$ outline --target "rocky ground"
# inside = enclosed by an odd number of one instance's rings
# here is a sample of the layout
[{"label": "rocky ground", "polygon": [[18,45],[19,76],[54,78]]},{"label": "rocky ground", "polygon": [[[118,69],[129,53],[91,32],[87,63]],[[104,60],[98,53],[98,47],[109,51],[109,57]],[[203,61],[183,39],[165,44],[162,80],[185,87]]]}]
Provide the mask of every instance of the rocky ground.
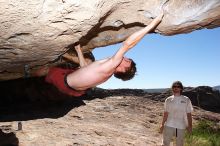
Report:
[{"label": "rocky ground", "polygon": [[[57,100],[43,101],[36,98],[34,102],[14,102],[2,104],[0,110],[0,146],[82,146],[155,146],[160,145],[161,139],[161,134],[158,133],[159,126],[162,118],[163,108],[163,101],[153,98],[155,94],[145,93],[141,90],[100,90],[90,91],[87,96],[76,98],[65,98],[61,100]],[[194,107],[195,111],[193,113],[193,122],[195,122],[199,119],[208,119],[216,122],[220,122],[220,113],[207,111]],[[22,121],[22,130],[18,130],[18,121]],[[57,95],[61,98],[60,94]],[[44,95],[49,95],[45,93]]]}]

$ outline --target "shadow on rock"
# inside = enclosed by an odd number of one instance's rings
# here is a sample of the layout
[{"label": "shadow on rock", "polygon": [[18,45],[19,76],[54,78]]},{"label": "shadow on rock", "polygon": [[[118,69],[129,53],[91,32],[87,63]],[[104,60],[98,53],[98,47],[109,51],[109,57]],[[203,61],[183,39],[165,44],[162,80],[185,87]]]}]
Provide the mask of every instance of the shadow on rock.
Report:
[{"label": "shadow on rock", "polygon": [[4,133],[1,129],[0,131],[0,146],[18,146],[19,145],[19,141],[15,134],[12,132],[8,133]]},{"label": "shadow on rock", "polygon": [[19,121],[29,120],[43,118],[55,118],[62,117],[72,109],[80,106],[85,104],[80,97],[71,97],[61,93],[53,86],[44,82],[44,78],[30,78],[28,79],[20,79],[8,81],[0,82],[1,95],[0,104],[0,122]]},{"label": "shadow on rock", "polygon": [[122,89],[106,89],[98,88],[95,88],[91,89],[91,90],[87,92],[87,96],[82,97],[82,99],[87,100],[92,100],[98,98],[102,99],[107,97],[114,96],[143,96],[147,94],[143,91],[145,90],[139,89],[124,89],[126,88]]}]

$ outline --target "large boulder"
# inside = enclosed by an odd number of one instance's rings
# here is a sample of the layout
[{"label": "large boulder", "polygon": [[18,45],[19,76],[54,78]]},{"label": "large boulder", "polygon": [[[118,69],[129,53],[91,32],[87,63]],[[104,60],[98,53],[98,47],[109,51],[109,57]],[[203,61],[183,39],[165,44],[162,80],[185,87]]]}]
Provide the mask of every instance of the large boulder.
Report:
[{"label": "large boulder", "polygon": [[193,105],[197,106],[206,110],[217,112],[220,112],[220,92],[217,90],[213,90],[213,88],[208,86],[199,86],[195,88],[188,88],[184,89],[183,94],[189,97],[190,98]]},{"label": "large boulder", "polygon": [[[65,52],[72,49],[74,43],[79,42],[82,44],[84,52],[88,52],[97,47],[105,46],[118,43],[123,41],[132,33],[147,25],[161,12],[162,6],[165,11],[164,19],[154,32],[164,35],[173,35],[183,33],[187,33],[198,29],[219,27],[220,23],[220,0],[143,0],[83,0],[58,0],[54,1],[44,0],[33,0],[29,1],[17,0],[0,0],[0,31],[0,80],[8,80],[23,77],[26,73],[24,70],[31,72],[46,64],[53,65],[60,62],[60,56]],[[74,51],[71,55],[75,56]]]}]

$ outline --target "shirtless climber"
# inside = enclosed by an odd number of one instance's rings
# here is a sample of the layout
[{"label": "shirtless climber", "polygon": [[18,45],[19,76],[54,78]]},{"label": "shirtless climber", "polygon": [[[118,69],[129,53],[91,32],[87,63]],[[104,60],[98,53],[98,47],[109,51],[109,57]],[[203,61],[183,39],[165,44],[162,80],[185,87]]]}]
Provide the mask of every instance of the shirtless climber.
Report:
[{"label": "shirtless climber", "polygon": [[125,53],[137,44],[143,37],[157,26],[161,21],[163,17],[163,13],[162,13],[154,19],[149,25],[142,29],[134,33],[125,40],[121,48],[112,57],[101,60],[95,61],[89,64],[85,60],[80,45],[75,46],[75,49],[79,58],[80,68],[75,70],[65,69],[54,67],[50,69],[46,77],[46,81],[54,85],[62,92],[72,96],[80,96],[85,94],[86,90],[96,86],[106,81],[114,74],[115,77],[123,80],[124,81],[132,79],[134,77],[136,70],[135,62],[131,59],[124,57]]}]

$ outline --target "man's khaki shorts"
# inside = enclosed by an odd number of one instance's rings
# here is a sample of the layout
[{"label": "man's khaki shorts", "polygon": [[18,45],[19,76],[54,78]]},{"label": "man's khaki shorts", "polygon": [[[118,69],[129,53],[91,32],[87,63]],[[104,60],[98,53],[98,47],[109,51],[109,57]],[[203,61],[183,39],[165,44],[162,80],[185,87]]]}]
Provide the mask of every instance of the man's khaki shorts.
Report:
[{"label": "man's khaki shorts", "polygon": [[179,129],[171,127],[165,126],[164,127],[163,134],[163,138],[162,145],[165,146],[170,146],[170,143],[173,137],[177,138],[176,139],[176,146],[183,146],[184,142],[184,137],[185,129]]}]

